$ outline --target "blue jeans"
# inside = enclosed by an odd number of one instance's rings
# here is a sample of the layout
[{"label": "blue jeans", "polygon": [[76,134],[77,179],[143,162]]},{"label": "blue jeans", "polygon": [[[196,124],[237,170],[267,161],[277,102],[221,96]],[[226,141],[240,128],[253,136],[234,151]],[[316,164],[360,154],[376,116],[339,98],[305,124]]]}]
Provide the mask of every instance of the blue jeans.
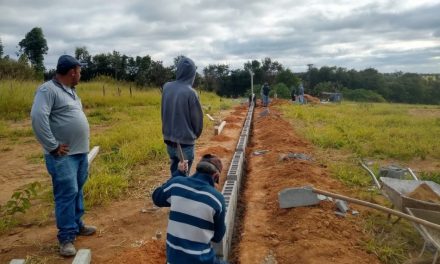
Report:
[{"label": "blue jeans", "polygon": [[263,106],[266,106],[267,107],[269,103],[269,96],[264,95],[262,96],[263,102]]},{"label": "blue jeans", "polygon": [[60,243],[70,242],[74,241],[79,230],[84,225],[81,219],[84,213],[83,194],[83,188],[88,176],[88,160],[86,152],[85,154],[79,154],[63,156],[55,156],[48,154],[45,155],[46,166],[48,171],[52,178],[53,191],[55,202],[55,213],[58,232],[57,236]]},{"label": "blue jeans", "polygon": [[[177,151],[177,147],[174,147],[167,145],[167,151],[171,161],[170,170],[172,175],[178,168],[178,164],[180,160],[179,159]],[[189,174],[194,158],[194,145],[190,146],[182,147],[183,157],[184,155],[185,160],[188,160],[188,172]]]}]

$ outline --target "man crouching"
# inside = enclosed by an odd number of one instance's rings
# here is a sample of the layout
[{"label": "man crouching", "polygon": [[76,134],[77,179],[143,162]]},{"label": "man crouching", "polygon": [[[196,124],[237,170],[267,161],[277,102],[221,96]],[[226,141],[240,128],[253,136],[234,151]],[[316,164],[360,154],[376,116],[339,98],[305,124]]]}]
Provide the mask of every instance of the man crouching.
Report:
[{"label": "man crouching", "polygon": [[211,245],[211,241],[216,242],[220,242],[224,235],[226,230],[225,221],[225,205],[224,198],[220,192],[215,189],[215,183],[218,183],[222,167],[221,161],[216,155],[208,154],[203,156],[197,165],[195,173],[190,177],[185,177],[187,162],[179,162],[178,169],[166,183],[154,190],[152,197],[154,204],[160,207],[170,207],[169,222],[168,222],[166,246],[167,263],[172,264],[189,264],[204,263],[217,264],[226,263],[216,258],[215,253]]}]

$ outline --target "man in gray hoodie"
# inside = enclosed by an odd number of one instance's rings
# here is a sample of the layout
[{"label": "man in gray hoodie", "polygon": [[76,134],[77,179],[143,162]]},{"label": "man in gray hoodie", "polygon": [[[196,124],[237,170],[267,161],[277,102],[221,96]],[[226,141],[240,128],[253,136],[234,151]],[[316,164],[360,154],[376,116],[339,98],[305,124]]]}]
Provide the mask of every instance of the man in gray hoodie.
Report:
[{"label": "man in gray hoodie", "polygon": [[75,87],[79,82],[81,75],[81,65],[74,57],[67,55],[62,55],[59,59],[57,65],[56,76],[51,80],[41,85],[36,92],[31,112],[32,126],[37,139],[43,147],[45,160],[47,169],[52,178],[56,223],[58,230],[58,238],[60,246],[60,255],[65,256],[73,256],[77,253],[73,243],[77,235],[92,235],[97,231],[95,226],[86,226],[81,219],[84,213],[83,188],[88,176],[89,128],[88,120],[84,114],[81,101],[76,92]]},{"label": "man in gray hoodie", "polygon": [[179,157],[177,151],[177,144],[181,145],[185,160],[188,160],[188,172],[190,171],[192,163],[194,159],[194,148],[195,140],[201,135],[203,127],[203,113],[197,92],[192,87],[196,73],[196,67],[193,61],[189,58],[182,56],[178,63],[176,71],[176,80],[165,84],[163,88],[161,108],[162,126],[162,130],[164,141],[167,145],[167,149],[171,162],[170,169],[172,174],[178,169]]}]

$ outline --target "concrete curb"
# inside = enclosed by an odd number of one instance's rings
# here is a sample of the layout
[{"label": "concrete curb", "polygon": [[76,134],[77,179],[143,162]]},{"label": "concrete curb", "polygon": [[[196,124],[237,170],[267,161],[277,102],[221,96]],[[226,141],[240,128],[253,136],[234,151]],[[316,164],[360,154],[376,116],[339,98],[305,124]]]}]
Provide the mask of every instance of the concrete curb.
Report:
[{"label": "concrete curb", "polygon": [[244,168],[245,162],[245,153],[247,145],[249,141],[254,110],[254,103],[249,107],[236,148],[236,150],[232,158],[230,166],[227,175],[227,179],[224,185],[222,192],[225,199],[226,207],[226,217],[225,221],[226,227],[225,237],[218,243],[212,243],[217,256],[224,260],[228,260],[231,250],[231,246],[235,223],[237,203],[239,199],[240,188],[242,183],[242,179],[245,172]]}]

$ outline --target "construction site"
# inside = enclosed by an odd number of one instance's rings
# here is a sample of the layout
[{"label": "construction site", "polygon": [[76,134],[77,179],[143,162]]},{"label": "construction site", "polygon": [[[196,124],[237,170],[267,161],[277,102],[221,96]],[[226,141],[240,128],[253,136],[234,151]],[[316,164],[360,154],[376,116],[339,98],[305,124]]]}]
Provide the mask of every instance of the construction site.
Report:
[{"label": "construction site", "polygon": [[[285,100],[274,100],[269,107],[244,103],[213,118],[213,130],[205,132],[197,144],[196,156],[215,152],[225,165],[218,188],[225,198],[227,208],[226,219],[227,230],[222,242],[213,244],[217,256],[232,263],[261,263],[265,264],[284,263],[382,263],[378,257],[365,246],[371,235],[365,228],[364,217],[373,213],[374,208],[343,200],[347,197],[357,197],[356,191],[331,176],[326,165],[320,163],[314,146],[295,132],[295,126],[284,118],[277,108],[290,103]],[[155,207],[151,202],[151,188],[137,198],[112,202],[111,206],[97,208],[85,215],[85,220],[96,224],[99,228],[97,235],[87,238],[78,238],[75,244],[80,250],[74,260],[67,258],[46,259],[43,263],[166,263],[165,246],[168,209]],[[394,208],[403,212],[403,218],[414,217],[410,220],[425,238],[428,262],[407,262],[412,263],[435,263],[437,256],[438,211],[428,215],[424,210],[437,210],[439,200],[437,184],[429,183],[424,185],[416,177],[409,186],[396,186],[388,181],[400,181],[394,177],[382,177],[380,184],[373,173],[372,186],[389,194],[404,189],[406,196],[398,193],[396,197],[412,197],[417,203],[408,204],[408,200],[392,200]],[[18,227],[1,238],[1,263],[20,263],[20,257],[32,254],[43,256],[53,256],[58,249],[52,241],[56,229],[54,225]],[[158,184],[167,180],[167,166],[163,165],[159,178],[149,180]],[[316,195],[315,190],[326,190],[330,195]],[[342,199],[332,198],[332,194],[341,195]],[[426,226],[421,217],[430,222]],[[391,213],[384,210],[383,215]],[[417,208],[406,211],[410,207]]]}]

